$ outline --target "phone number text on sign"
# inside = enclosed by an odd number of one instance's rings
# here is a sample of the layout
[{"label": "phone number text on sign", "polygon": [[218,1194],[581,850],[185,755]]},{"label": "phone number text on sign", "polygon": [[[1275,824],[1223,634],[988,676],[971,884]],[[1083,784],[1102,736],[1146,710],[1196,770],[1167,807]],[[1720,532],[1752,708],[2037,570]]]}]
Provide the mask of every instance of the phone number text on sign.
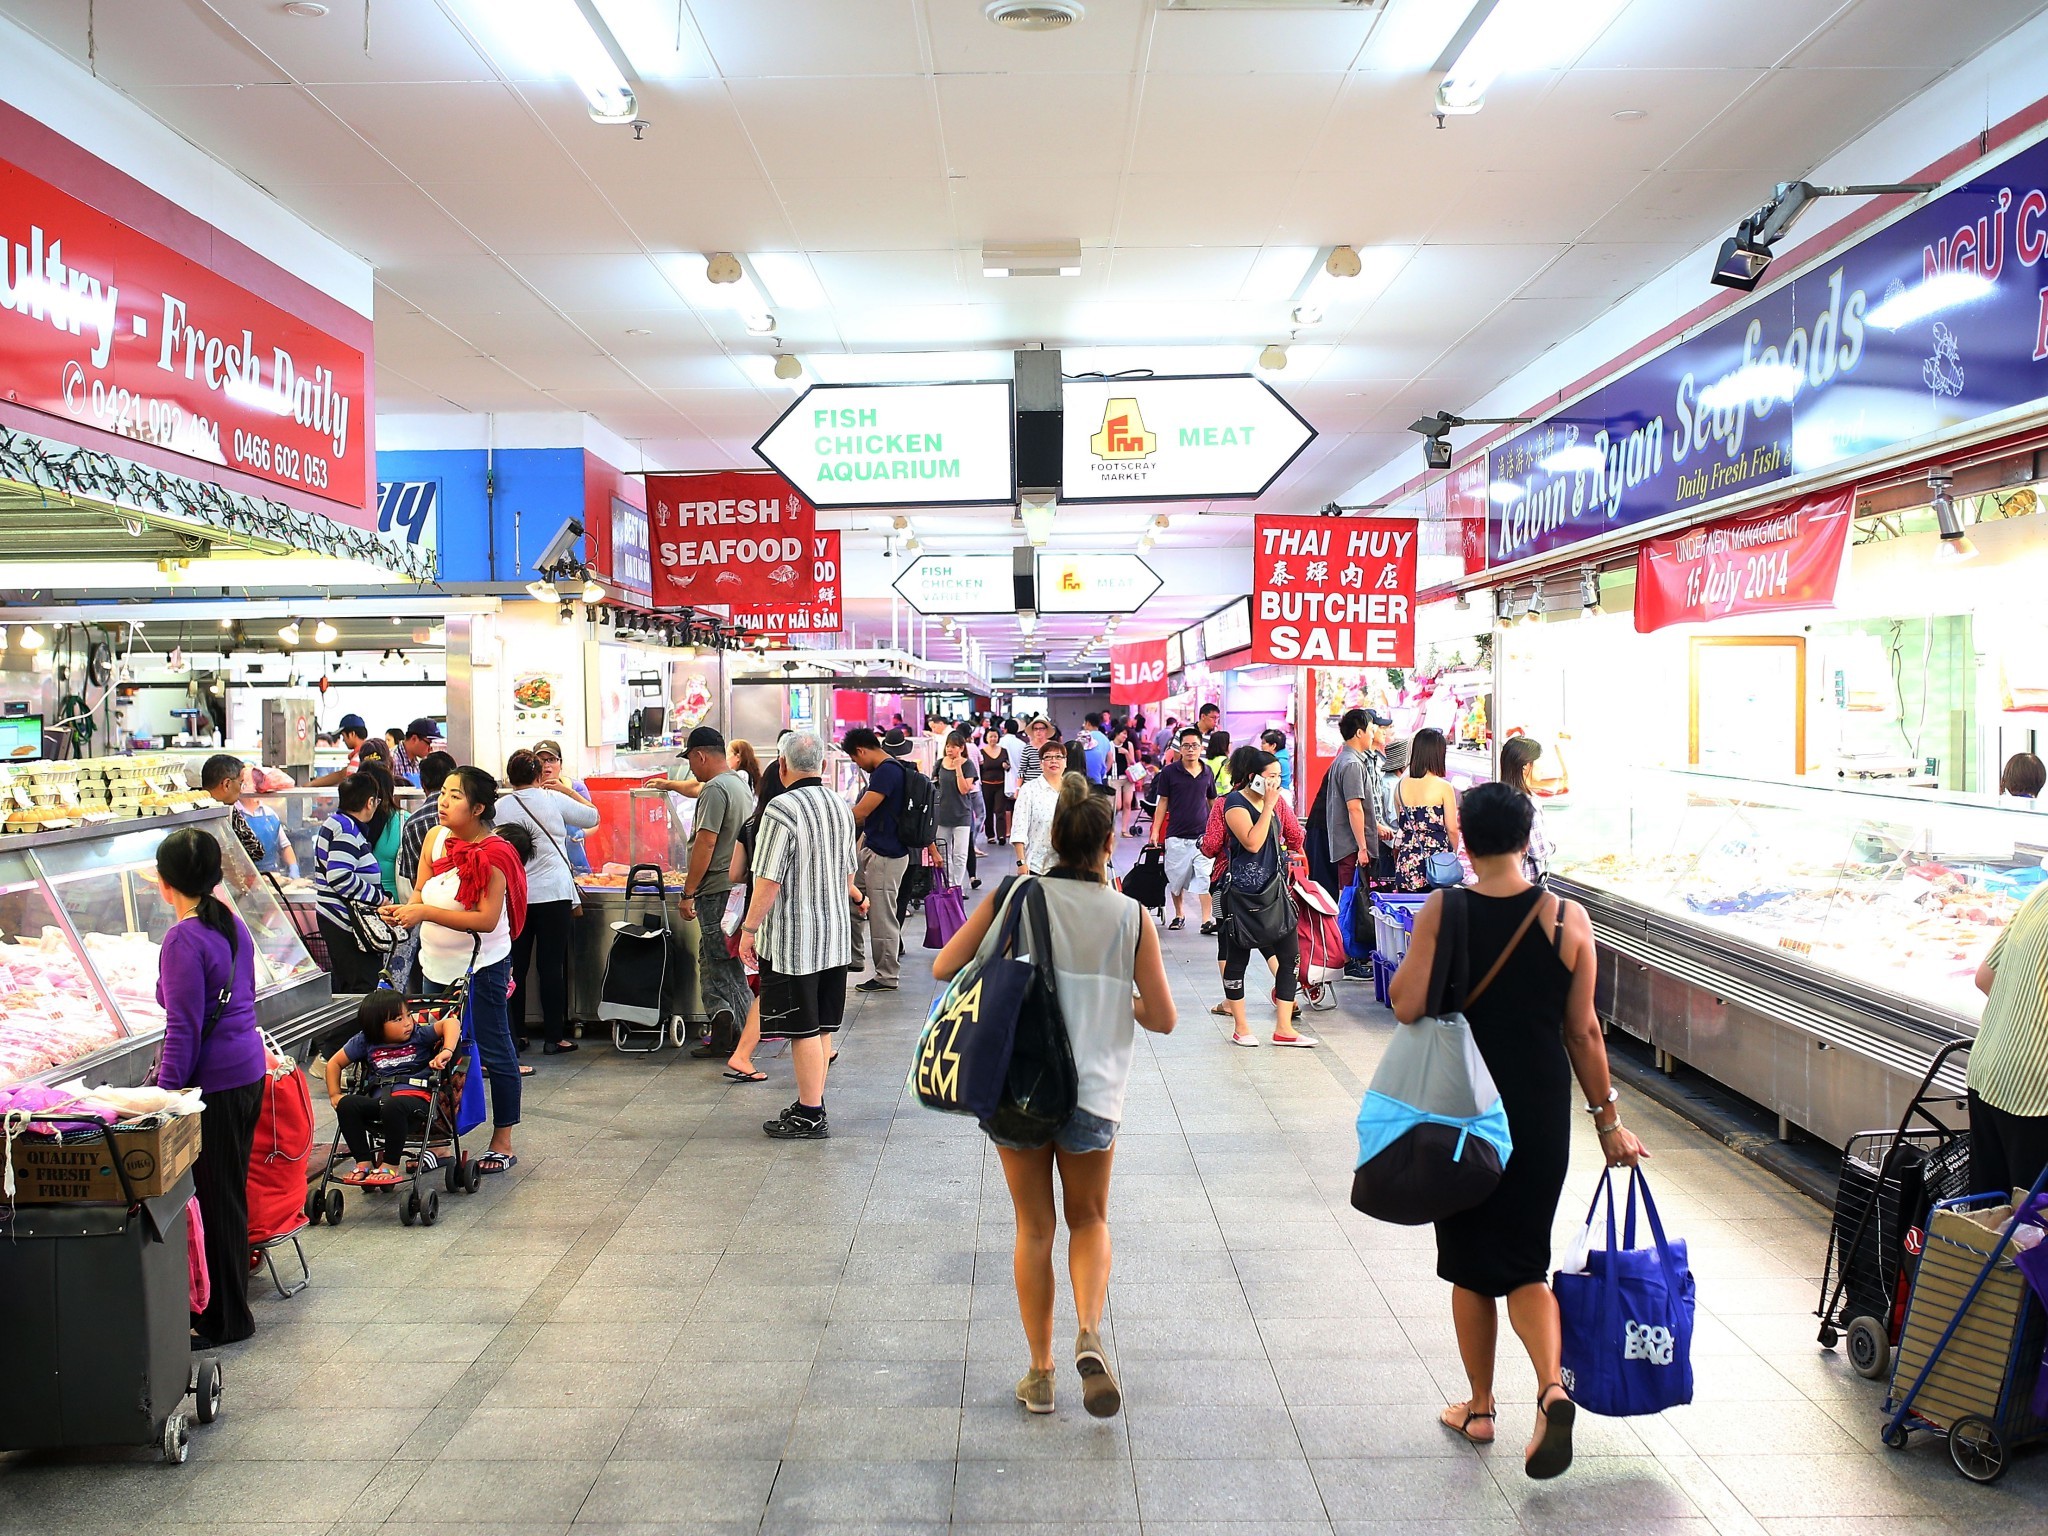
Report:
[{"label": "phone number text on sign", "polygon": [[1413,520],[1260,516],[1254,521],[1253,646],[1255,662],[1286,665],[1410,666],[1414,659],[1417,531]]}]

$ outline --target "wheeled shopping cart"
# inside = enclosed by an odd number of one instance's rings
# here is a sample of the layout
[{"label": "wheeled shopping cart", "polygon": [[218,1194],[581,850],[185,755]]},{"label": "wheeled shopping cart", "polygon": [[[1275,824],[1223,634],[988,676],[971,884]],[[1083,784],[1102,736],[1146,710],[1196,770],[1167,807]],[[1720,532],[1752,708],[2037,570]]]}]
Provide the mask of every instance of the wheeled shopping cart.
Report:
[{"label": "wheeled shopping cart", "polygon": [[1987,1484],[2004,1475],[2016,1446],[2048,1436],[2048,1420],[2034,1391],[2043,1356],[2044,1312],[2015,1263],[2013,1236],[2024,1220],[2037,1225],[2048,1218],[2048,1203],[2041,1200],[2048,1169],[2044,1169],[2025,1198],[2009,1205],[2011,1194],[1979,1194],[1935,1205],[1885,1406],[1888,1418],[1881,1436],[1888,1447],[1902,1449],[1916,1430],[1944,1433],[1952,1462],[1964,1477]]},{"label": "wheeled shopping cart", "polygon": [[1936,1054],[1895,1130],[1857,1133],[1845,1145],[1820,1293],[1818,1341],[1830,1349],[1846,1334],[1850,1366],[1867,1379],[1884,1380],[1907,1313],[1913,1273],[1912,1256],[1920,1250],[1932,1206],[1968,1194],[1969,1151],[1967,1134],[1944,1123],[1934,1112],[1940,1105],[1959,1113],[1964,1100],[1938,1084],[1948,1061],[1969,1049],[1969,1041],[1950,1042]]},{"label": "wheeled shopping cart", "polygon": [[[684,1024],[679,1014],[672,1022],[665,1010],[668,988],[668,966],[672,937],[668,921],[668,905],[662,868],[649,862],[631,866],[623,892],[625,916],[612,925],[614,938],[606,960],[599,1005],[599,1022],[610,1024],[615,1048],[621,1052],[647,1054],[659,1051],[665,1043],[684,1044]],[[652,900],[652,911],[635,910],[634,902]]]}]

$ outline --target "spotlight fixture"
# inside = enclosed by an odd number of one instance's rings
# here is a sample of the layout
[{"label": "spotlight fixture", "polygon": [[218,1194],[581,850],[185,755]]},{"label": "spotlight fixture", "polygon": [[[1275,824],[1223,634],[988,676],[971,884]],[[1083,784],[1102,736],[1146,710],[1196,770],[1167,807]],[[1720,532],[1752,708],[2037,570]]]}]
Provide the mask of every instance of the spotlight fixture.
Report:
[{"label": "spotlight fixture", "polygon": [[338,631],[327,619],[323,618],[317,622],[314,633],[314,639],[316,644],[323,646],[331,645],[337,637]]},{"label": "spotlight fixture", "polygon": [[7,631],[5,625],[0,625],[0,652],[4,652],[7,647]]},{"label": "spotlight fixture", "polygon": [[720,251],[709,254],[706,259],[706,278],[710,283],[719,285],[736,284],[744,277],[744,271],[737,257],[731,252]]},{"label": "spotlight fixture", "polygon": [[1773,248],[1812,202],[1823,197],[1916,194],[1935,190],[1939,183],[1927,182],[1818,186],[1802,181],[1778,183],[1770,200],[1743,219],[1732,236],[1721,247],[1710,279],[1713,284],[1745,292],[1754,291],[1773,258]]},{"label": "spotlight fixture", "polygon": [[301,633],[300,622],[296,619],[289,619],[277,632],[277,637],[287,645],[295,647],[300,643]]},{"label": "spotlight fixture", "polygon": [[1320,324],[1324,317],[1324,311],[1319,305],[1304,303],[1295,307],[1291,312],[1291,319],[1296,326],[1307,327]]},{"label": "spotlight fixture", "polygon": [[1956,506],[1950,494],[1953,476],[1945,471],[1936,470],[1929,475],[1932,509],[1935,515],[1940,541],[1939,558],[1948,563],[1959,563],[1975,557],[1978,552],[1973,542],[1968,536],[1961,512]]},{"label": "spotlight fixture", "polygon": [[223,616],[218,621],[218,626],[221,630],[226,631],[232,630],[234,623],[233,617]]},{"label": "spotlight fixture", "polygon": [[557,601],[558,595],[552,583],[538,579],[527,584],[526,589],[531,597],[540,602]]},{"label": "spotlight fixture", "polygon": [[1057,507],[1056,499],[1050,496],[1041,498],[1025,497],[1019,502],[1019,521],[1030,544],[1041,547],[1048,543],[1055,519]]},{"label": "spotlight fixture", "polygon": [[1581,568],[1579,575],[1581,606],[1585,611],[1594,611],[1600,609],[1601,601],[1598,569],[1589,565]]},{"label": "spotlight fixture", "polygon": [[892,517],[892,527],[898,531],[907,530],[910,526],[908,517],[900,514]]},{"label": "spotlight fixture", "polygon": [[1471,609],[1470,593],[1460,590],[1457,595],[1454,602],[1454,607],[1457,611],[1465,612]]},{"label": "spotlight fixture", "polygon": [[1357,277],[1362,272],[1362,262],[1355,249],[1347,245],[1339,245],[1332,249],[1324,264],[1324,270],[1331,277],[1345,279]]},{"label": "spotlight fixture", "polygon": [[1532,590],[1527,607],[1522,615],[1522,624],[1527,625],[1540,624],[1546,611],[1545,597],[1542,584],[1538,582]]}]

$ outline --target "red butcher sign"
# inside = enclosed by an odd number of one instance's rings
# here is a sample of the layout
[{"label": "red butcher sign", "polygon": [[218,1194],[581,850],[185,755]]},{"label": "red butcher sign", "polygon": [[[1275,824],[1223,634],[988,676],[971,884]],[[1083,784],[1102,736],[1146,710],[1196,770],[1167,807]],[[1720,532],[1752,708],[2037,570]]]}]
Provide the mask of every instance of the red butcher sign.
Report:
[{"label": "red butcher sign", "polygon": [[1254,524],[1254,660],[1263,664],[1410,667],[1414,655],[1417,524],[1412,520],[1258,515]]},{"label": "red butcher sign", "polygon": [[809,600],[815,559],[813,507],[784,478],[771,472],[738,471],[695,474],[649,474],[646,480],[654,543],[654,603],[657,608],[728,606],[733,612],[789,609]]}]

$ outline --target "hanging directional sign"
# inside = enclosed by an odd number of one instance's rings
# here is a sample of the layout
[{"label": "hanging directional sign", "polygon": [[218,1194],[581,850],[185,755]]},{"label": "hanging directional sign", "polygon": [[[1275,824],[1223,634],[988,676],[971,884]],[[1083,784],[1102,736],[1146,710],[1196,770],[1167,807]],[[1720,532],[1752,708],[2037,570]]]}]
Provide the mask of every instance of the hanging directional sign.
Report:
[{"label": "hanging directional sign", "polygon": [[955,556],[924,554],[911,561],[892,585],[916,612],[935,615],[999,614],[1015,612],[1017,604],[1010,553]]},{"label": "hanging directional sign", "polygon": [[1037,610],[1046,613],[1136,612],[1161,587],[1163,581],[1147,563],[1135,554],[1100,553],[1068,555],[1039,554],[1036,565]]},{"label": "hanging directional sign", "polygon": [[755,444],[755,452],[818,506],[848,508],[1012,503],[1017,499],[1012,385],[1006,382],[895,385],[812,385]]},{"label": "hanging directional sign", "polygon": [[1062,502],[1112,502],[1184,499],[1251,499],[1264,492],[1316,436],[1314,429],[1264,382],[1248,374],[1066,381],[1063,386]]}]

